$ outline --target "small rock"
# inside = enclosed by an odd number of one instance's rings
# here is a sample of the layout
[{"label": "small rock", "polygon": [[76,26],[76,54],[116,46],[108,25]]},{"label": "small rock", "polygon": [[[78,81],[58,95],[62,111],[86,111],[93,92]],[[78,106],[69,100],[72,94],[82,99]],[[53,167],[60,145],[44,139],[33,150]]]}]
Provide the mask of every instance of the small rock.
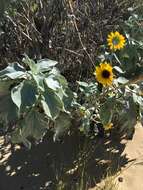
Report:
[{"label": "small rock", "polygon": [[118,180],[119,182],[123,182],[123,177],[119,177]]}]

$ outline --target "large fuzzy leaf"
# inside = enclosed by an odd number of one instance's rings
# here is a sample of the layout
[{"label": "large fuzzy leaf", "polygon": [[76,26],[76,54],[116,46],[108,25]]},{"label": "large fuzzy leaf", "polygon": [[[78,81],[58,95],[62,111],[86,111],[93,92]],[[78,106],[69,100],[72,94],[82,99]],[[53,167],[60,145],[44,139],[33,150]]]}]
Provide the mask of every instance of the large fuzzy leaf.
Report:
[{"label": "large fuzzy leaf", "polygon": [[23,142],[25,144],[29,145],[29,142],[27,140],[28,137],[32,137],[36,139],[37,140],[41,139],[45,133],[48,127],[48,120],[47,122],[43,114],[40,113],[33,109],[33,110],[30,111],[25,118],[25,119],[20,122],[18,127],[12,134],[12,142],[14,143],[18,143]]},{"label": "large fuzzy leaf", "polygon": [[24,125],[22,129],[22,135],[25,137],[31,136],[35,138],[36,140],[40,139],[43,135],[45,131],[48,127],[48,123],[46,123],[45,119],[43,114],[40,113],[35,110],[32,110],[27,116],[25,119]]},{"label": "large fuzzy leaf", "polygon": [[45,78],[45,81],[44,79],[46,86],[47,84],[47,87],[55,91],[56,91],[61,88],[61,86],[59,82],[55,77],[54,75],[49,75],[49,77]]},{"label": "large fuzzy leaf", "polygon": [[48,59],[44,59],[40,60],[36,63],[26,55],[25,54],[25,58],[23,60],[24,63],[29,66],[29,67],[33,74],[37,74],[41,72],[42,74],[42,72],[46,72],[52,70],[52,69],[57,63],[58,62]]},{"label": "large fuzzy leaf", "polygon": [[32,76],[34,81],[35,82],[37,87],[40,91],[44,91],[44,84],[45,76],[41,73],[40,73],[37,75],[33,74]]},{"label": "large fuzzy leaf", "polygon": [[0,96],[0,118],[6,122],[7,124],[12,123],[16,121],[18,116],[17,115],[17,109],[10,96],[10,94],[5,94],[7,95]]},{"label": "large fuzzy leaf", "polygon": [[30,69],[33,74],[37,74],[38,73],[38,69],[36,63],[26,55],[25,56],[24,60],[23,58],[23,63],[25,63]]},{"label": "large fuzzy leaf", "polygon": [[0,96],[10,93],[10,90],[12,84],[13,86],[13,81],[11,80],[1,80],[0,83]]},{"label": "large fuzzy leaf", "polygon": [[30,149],[31,148],[31,144],[29,140],[22,135],[22,131],[20,126],[18,126],[11,134],[11,139],[12,143],[23,143],[26,147]]},{"label": "large fuzzy leaf", "polygon": [[8,66],[4,69],[0,71],[0,78],[5,78],[14,79],[25,78],[26,76],[26,75],[24,67],[23,68],[20,64],[16,63],[12,63],[12,64]]},{"label": "large fuzzy leaf", "polygon": [[30,107],[35,103],[36,99],[37,91],[35,87],[36,86],[34,86],[29,82],[23,81],[25,82],[20,83],[18,86],[14,87],[11,91],[11,97],[13,101],[20,110],[21,108],[21,112],[22,111],[26,109],[26,107]]},{"label": "large fuzzy leaf", "polygon": [[45,92],[43,94],[41,102],[45,113],[49,118],[53,120],[58,117],[58,116],[60,112],[61,111],[65,108],[64,107],[62,100],[60,98],[55,92],[48,88],[46,88]]},{"label": "large fuzzy leaf", "polygon": [[73,104],[77,101],[74,100],[76,100],[75,95],[69,88],[66,88],[65,90],[62,98],[64,105],[65,110],[68,111],[72,108]]},{"label": "large fuzzy leaf", "polygon": [[54,67],[57,63],[58,62],[53,60],[47,59],[43,59],[41,60],[40,60],[36,63],[38,71],[41,72],[45,72],[51,70],[53,66]]}]

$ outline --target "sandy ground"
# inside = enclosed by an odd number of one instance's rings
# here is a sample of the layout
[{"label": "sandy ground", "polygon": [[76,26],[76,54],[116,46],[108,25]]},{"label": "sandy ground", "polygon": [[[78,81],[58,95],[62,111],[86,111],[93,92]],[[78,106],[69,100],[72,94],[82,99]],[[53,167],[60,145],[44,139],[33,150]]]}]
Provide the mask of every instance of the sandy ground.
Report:
[{"label": "sandy ground", "polygon": [[[82,157],[86,160],[87,153],[84,148],[85,142],[84,138],[74,137],[67,137],[63,143],[59,142],[53,143],[51,136],[47,136],[44,140],[44,142],[39,144],[40,145],[33,146],[31,150],[27,150],[17,145],[13,147],[9,144],[5,144],[3,136],[0,136],[0,190],[54,190],[55,188],[54,184],[58,183],[63,178],[63,174],[68,173],[68,171],[76,166],[72,163],[79,162]],[[86,147],[87,150],[90,150],[90,157],[88,157],[88,163],[86,167],[86,173],[89,179],[93,179],[90,185],[92,190],[95,190],[94,186],[101,183],[101,179],[103,179],[106,174],[105,174],[110,167],[114,173],[118,173],[117,181],[121,178],[123,182],[119,182],[120,190],[143,190],[143,128],[139,125],[137,125],[133,139],[130,141],[123,141],[119,138],[115,137],[99,139],[94,142]],[[64,176],[68,181],[69,184],[75,184],[81,175],[81,171],[75,171],[72,175]],[[86,152],[85,157],[82,155],[81,149]],[[71,190],[70,186],[67,190]]]},{"label": "sandy ground", "polygon": [[[134,137],[133,135],[133,139],[125,142],[122,142],[126,144],[125,148],[121,155],[121,156],[125,156],[128,160],[128,162],[125,166],[120,168],[120,171],[111,179],[118,185],[115,187],[118,187],[117,190],[143,190],[143,128],[139,123],[136,127]],[[103,185],[104,187],[105,183],[104,180],[98,184],[96,185],[99,186],[99,187]],[[92,188],[89,190],[95,190],[98,188],[94,187],[96,188]],[[117,178],[116,176],[117,174]]]},{"label": "sandy ground", "polygon": [[136,128],[134,136],[132,140],[133,141],[128,141],[125,149],[123,153],[124,154],[126,154],[129,159],[133,161],[126,165],[126,167],[121,171],[121,175],[119,176],[123,177],[123,181],[124,182],[120,183],[120,189],[123,190],[143,190],[143,129],[141,125],[137,125]]}]

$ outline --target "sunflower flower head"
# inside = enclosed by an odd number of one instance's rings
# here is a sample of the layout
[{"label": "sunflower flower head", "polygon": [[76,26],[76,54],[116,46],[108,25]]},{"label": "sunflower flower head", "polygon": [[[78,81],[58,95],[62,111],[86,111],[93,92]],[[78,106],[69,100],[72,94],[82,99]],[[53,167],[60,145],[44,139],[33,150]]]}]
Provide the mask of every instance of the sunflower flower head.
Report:
[{"label": "sunflower flower head", "polygon": [[100,83],[105,86],[111,86],[113,81],[113,71],[112,71],[113,69],[111,65],[109,63],[105,62],[104,63],[100,63],[100,65],[96,67],[96,69],[94,73],[95,77],[96,75],[96,80]]},{"label": "sunflower flower head", "polygon": [[109,123],[103,126],[105,131],[111,130],[113,127],[113,123]]},{"label": "sunflower flower head", "polygon": [[115,51],[118,50],[123,49],[125,45],[125,43],[126,41],[124,36],[117,31],[116,32],[112,32],[108,35],[107,39],[108,45],[110,49],[111,50]]}]

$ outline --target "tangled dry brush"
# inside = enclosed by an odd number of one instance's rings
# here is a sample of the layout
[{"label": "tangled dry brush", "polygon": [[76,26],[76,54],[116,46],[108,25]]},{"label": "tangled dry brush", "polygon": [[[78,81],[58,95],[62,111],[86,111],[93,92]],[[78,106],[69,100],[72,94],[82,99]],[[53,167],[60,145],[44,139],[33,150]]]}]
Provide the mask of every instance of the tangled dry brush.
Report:
[{"label": "tangled dry brush", "polygon": [[98,47],[105,42],[106,38],[108,32],[117,28],[120,23],[129,16],[126,8],[131,6],[133,2],[126,0],[54,0],[31,0],[27,1],[21,0],[23,1],[17,1],[12,3],[3,17],[0,22],[0,59],[1,67],[3,67],[10,62],[21,60],[24,53],[25,53],[32,58],[37,59],[47,57],[59,61],[59,66],[63,74],[65,74],[69,81],[79,80],[79,77],[87,78],[91,75],[93,66],[95,63],[98,52]]}]

